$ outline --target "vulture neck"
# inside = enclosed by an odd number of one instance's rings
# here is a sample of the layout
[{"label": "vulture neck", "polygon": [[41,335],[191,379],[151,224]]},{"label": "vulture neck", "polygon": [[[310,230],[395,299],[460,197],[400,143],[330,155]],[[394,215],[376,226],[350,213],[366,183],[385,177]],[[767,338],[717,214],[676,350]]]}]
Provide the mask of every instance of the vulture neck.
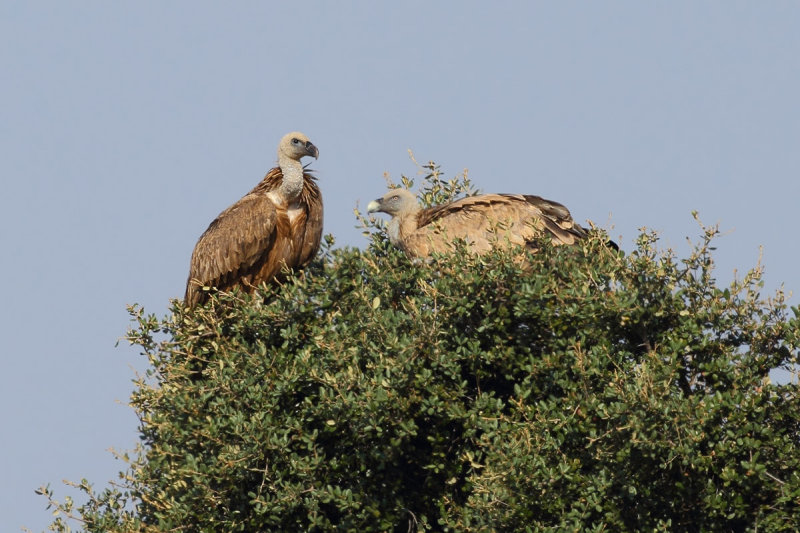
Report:
[{"label": "vulture neck", "polygon": [[391,243],[396,246],[402,247],[402,243],[404,238],[414,233],[418,228],[418,224],[417,220],[420,211],[419,207],[405,210],[399,213],[392,218],[387,225],[387,234]]},{"label": "vulture neck", "polygon": [[304,175],[303,168],[300,162],[296,160],[281,156],[279,159],[279,166],[282,172],[282,182],[279,188],[279,192],[285,201],[291,202],[297,199],[300,195],[302,191],[304,182]]}]

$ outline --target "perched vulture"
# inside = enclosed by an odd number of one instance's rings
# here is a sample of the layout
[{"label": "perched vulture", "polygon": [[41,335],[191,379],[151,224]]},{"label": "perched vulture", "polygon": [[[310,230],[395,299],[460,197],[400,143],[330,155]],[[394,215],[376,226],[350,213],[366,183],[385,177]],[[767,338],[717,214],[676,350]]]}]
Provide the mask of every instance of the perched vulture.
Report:
[{"label": "perched vulture", "polygon": [[219,290],[229,290],[237,286],[249,291],[263,282],[270,282],[279,275],[283,267],[302,268],[314,257],[319,248],[322,233],[323,209],[320,190],[314,182],[316,178],[306,172],[300,161],[303,156],[319,157],[318,149],[303,133],[295,132],[283,136],[278,147],[278,166],[270,170],[259,184],[243,197],[220,214],[200,237],[193,251],[184,300],[186,305],[192,307],[205,301],[209,292],[202,287],[214,287]]},{"label": "perched vulture", "polygon": [[414,194],[404,189],[392,189],[383,196],[369,203],[366,210],[370,213],[383,212],[392,217],[388,224],[387,232],[391,242],[411,257],[428,257],[431,253],[451,250],[454,239],[464,239],[476,253],[485,253],[497,245],[504,246],[509,244],[536,247],[536,241],[544,235],[548,236],[554,244],[572,244],[587,235],[587,230],[574,222],[568,209],[560,204],[537,196],[512,194],[489,194],[466,197],[450,203],[422,209]]}]

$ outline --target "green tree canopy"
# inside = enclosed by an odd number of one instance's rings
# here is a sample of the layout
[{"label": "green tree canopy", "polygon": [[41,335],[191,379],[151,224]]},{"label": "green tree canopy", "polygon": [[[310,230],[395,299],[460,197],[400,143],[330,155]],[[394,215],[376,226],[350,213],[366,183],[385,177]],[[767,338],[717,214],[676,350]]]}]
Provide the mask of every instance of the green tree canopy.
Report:
[{"label": "green tree canopy", "polygon": [[[686,259],[658,249],[657,234],[644,231],[628,253],[610,251],[601,232],[573,247],[547,247],[519,261],[520,249],[477,257],[460,251],[425,262],[408,260],[363,218],[370,242],[366,250],[326,247],[320,259],[282,285],[267,287],[253,296],[236,293],[215,295],[206,306],[189,311],[174,301],[169,314],[161,319],[131,306],[135,324],[127,336],[149,359],[148,373],[138,378],[130,403],[140,417],[141,447],[124,457],[128,465],[117,483],[97,491],[85,480],[77,484],[86,494],[85,503],[57,502],[49,486],[41,489],[59,514],[51,529],[67,532],[71,516],[84,531],[502,531],[795,531],[800,513],[800,408],[797,382],[771,384],[770,371],[795,368],[800,352],[798,309],[787,309],[782,292],[764,299],[759,266],[723,288],[714,279],[712,253],[716,228],[702,228],[702,237]],[[437,202],[467,189],[467,180],[441,181],[433,165],[423,191],[427,202]]]}]

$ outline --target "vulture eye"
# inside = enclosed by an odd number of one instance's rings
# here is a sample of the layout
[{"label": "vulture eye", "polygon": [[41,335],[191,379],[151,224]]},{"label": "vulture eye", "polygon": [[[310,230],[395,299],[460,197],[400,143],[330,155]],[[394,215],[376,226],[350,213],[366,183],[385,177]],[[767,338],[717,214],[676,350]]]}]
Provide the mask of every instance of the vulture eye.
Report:
[{"label": "vulture eye", "polygon": [[296,145],[301,143],[300,142],[299,139],[295,138],[293,138],[291,142]]},{"label": "vulture eye", "polygon": [[399,195],[394,195],[391,197],[391,201],[395,201],[399,200]]}]

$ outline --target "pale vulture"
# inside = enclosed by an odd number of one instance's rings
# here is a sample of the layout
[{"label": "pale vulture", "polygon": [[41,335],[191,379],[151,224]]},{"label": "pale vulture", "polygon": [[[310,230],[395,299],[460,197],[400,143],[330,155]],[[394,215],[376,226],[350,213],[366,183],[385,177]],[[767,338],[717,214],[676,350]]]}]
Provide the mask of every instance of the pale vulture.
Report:
[{"label": "pale vulture", "polygon": [[284,267],[301,268],[314,258],[319,248],[322,233],[323,209],[320,190],[315,183],[315,177],[306,172],[300,161],[304,156],[319,157],[318,149],[303,133],[294,132],[283,136],[278,147],[278,166],[270,170],[259,184],[243,197],[220,214],[200,237],[193,251],[184,301],[190,307],[203,303],[208,298],[208,287],[226,291],[236,286],[250,292],[261,283],[270,282],[279,276]]},{"label": "pale vulture", "polygon": [[484,253],[497,246],[503,247],[513,244],[535,248],[539,239],[546,235],[556,245],[566,244],[570,245],[587,235],[587,230],[574,222],[568,209],[560,204],[537,196],[513,194],[488,194],[466,197],[453,202],[422,209],[415,195],[406,189],[392,189],[382,197],[370,202],[367,207],[368,213],[383,212],[392,217],[388,224],[387,233],[391,243],[412,257],[428,257],[431,253],[452,250],[455,239],[462,239],[467,242],[471,250],[477,253]]}]

